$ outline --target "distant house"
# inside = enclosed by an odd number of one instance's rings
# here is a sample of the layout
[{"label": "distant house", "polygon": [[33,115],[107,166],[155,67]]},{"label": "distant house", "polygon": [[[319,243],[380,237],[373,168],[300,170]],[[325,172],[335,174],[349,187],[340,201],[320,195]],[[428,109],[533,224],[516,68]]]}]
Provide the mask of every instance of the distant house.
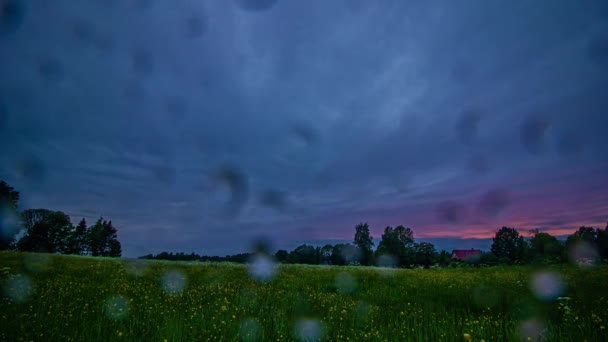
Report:
[{"label": "distant house", "polygon": [[468,250],[453,250],[451,256],[452,259],[459,260],[465,260],[478,255],[482,252],[481,251],[476,249],[472,249]]}]

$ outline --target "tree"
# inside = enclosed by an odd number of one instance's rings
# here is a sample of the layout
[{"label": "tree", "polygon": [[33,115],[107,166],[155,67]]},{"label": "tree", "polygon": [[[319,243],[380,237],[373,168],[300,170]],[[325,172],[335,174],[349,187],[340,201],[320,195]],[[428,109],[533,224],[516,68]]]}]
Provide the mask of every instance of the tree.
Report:
[{"label": "tree", "polygon": [[321,248],[320,251],[320,263],[323,264],[331,264],[331,258],[333,251],[334,247],[330,244],[327,244]]},{"label": "tree", "polygon": [[285,250],[278,250],[275,254],[275,258],[279,263],[283,263],[287,262],[288,257],[289,253]]},{"label": "tree", "polygon": [[304,244],[299,246],[293,251],[289,255],[288,259],[290,263],[307,264],[317,264],[317,254],[315,249],[316,248],[310,245]]},{"label": "tree", "polygon": [[9,249],[15,240],[15,236],[17,233],[19,228],[17,211],[19,198],[19,192],[15,191],[14,188],[9,185],[4,181],[0,181],[0,250]]},{"label": "tree", "polygon": [[121,256],[121,245],[117,238],[117,231],[113,226],[111,221],[106,221],[101,218],[92,226],[88,230],[87,237],[90,254],[94,256],[102,256],[117,257]]},{"label": "tree", "polygon": [[538,261],[545,262],[557,262],[562,252],[562,245],[558,239],[548,233],[542,232],[535,230],[533,236],[530,240],[530,255],[531,259]]},{"label": "tree", "polygon": [[401,266],[411,266],[415,261],[415,256],[413,232],[410,228],[406,228],[401,226],[394,228],[387,226],[382,234],[381,239],[376,252],[376,256],[379,257],[383,255],[387,255],[396,258]]},{"label": "tree", "polygon": [[355,226],[354,244],[361,250],[362,254],[362,258],[361,263],[364,265],[369,265],[373,264],[373,252],[372,248],[374,244],[372,237],[370,234],[369,227],[367,223],[360,223]]},{"label": "tree", "polygon": [[429,268],[435,262],[437,255],[434,245],[427,242],[423,242],[419,244],[415,244],[414,249],[415,247],[415,256],[416,264]]},{"label": "tree", "polygon": [[74,230],[70,239],[70,244],[68,254],[86,255],[88,251],[87,230],[87,226],[86,221],[83,217]]},{"label": "tree", "polygon": [[45,209],[31,209],[23,212],[22,217],[23,227],[25,231],[24,235],[17,243],[17,248],[22,251],[27,251],[53,253],[67,253],[70,249],[70,241],[73,232],[73,228],[69,216],[60,211],[53,211]]},{"label": "tree", "polygon": [[600,256],[604,259],[608,259],[608,222],[606,226],[607,227],[602,230],[598,228],[597,231],[597,244]]},{"label": "tree", "polygon": [[492,253],[499,258],[504,258],[511,263],[520,262],[524,260],[525,246],[526,243],[515,228],[503,227],[498,231],[497,231],[493,240],[491,248]]}]

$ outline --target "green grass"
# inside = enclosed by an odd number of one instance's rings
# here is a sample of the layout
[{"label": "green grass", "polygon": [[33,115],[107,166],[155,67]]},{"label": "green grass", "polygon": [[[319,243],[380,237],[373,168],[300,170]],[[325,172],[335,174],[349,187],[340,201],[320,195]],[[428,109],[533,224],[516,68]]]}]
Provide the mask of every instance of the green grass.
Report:
[{"label": "green grass", "polygon": [[[608,341],[608,266],[585,269],[563,266],[542,269],[558,274],[566,288],[564,295],[570,300],[539,301],[530,291],[530,278],[540,270],[529,267],[504,267],[467,269],[394,270],[362,267],[281,266],[273,281],[260,284],[250,278],[246,266],[227,264],[144,261],[2,252],[0,256],[0,278],[2,285],[0,341],[84,341],[105,340],[186,341],[227,341],[250,340],[271,341],[298,340],[301,328],[313,334],[320,327],[323,340],[337,341],[356,340],[407,341],[511,341],[528,340],[521,334],[522,328],[535,341],[534,331],[541,331],[544,339],[559,341]],[[181,278],[184,286],[181,292],[178,285]]]}]

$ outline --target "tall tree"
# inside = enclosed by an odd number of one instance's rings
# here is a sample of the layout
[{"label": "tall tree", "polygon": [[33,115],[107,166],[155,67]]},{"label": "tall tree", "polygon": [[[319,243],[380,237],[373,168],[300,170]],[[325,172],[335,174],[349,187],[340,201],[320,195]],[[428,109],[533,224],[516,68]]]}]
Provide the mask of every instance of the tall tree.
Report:
[{"label": "tall tree", "polygon": [[499,258],[503,258],[512,263],[523,261],[526,245],[525,247],[526,242],[516,229],[507,227],[502,227],[498,232],[497,230],[491,246],[491,252]]},{"label": "tall tree", "polygon": [[547,262],[555,262],[559,261],[560,256],[562,252],[562,245],[558,239],[548,233],[537,230],[532,233],[534,234],[530,240],[530,252],[532,260]]},{"label": "tall tree", "polygon": [[608,259],[608,223],[607,223],[606,227],[602,230],[598,228],[597,231],[597,244],[600,256],[604,259]]},{"label": "tall tree", "polygon": [[105,221],[101,216],[95,224],[88,229],[87,237],[89,250],[89,253],[94,256],[100,256],[119,257],[121,254],[121,246],[117,236],[117,231],[113,226],[111,221]]},{"label": "tall tree", "polygon": [[73,254],[86,255],[88,251],[87,228],[87,224],[85,218],[82,218],[76,227],[73,233],[72,240],[72,244],[71,253]]},{"label": "tall tree", "polygon": [[67,253],[70,249],[70,242],[73,232],[73,228],[69,216],[60,211],[53,211],[45,209],[31,209],[23,212],[22,217],[23,226],[25,233],[21,239],[17,243],[18,249],[22,251],[28,251],[52,253]]},{"label": "tall tree", "polygon": [[373,249],[374,243],[367,223],[360,223],[355,226],[354,244],[361,250],[362,254],[362,265],[369,265],[373,264]]},{"label": "tall tree", "polygon": [[413,232],[410,228],[406,228],[401,226],[394,228],[387,226],[382,234],[381,239],[376,252],[377,258],[383,255],[387,255],[397,259],[400,266],[411,266],[415,261],[415,254]]},{"label": "tall tree", "polygon": [[9,249],[15,240],[15,236],[18,232],[19,228],[17,211],[19,198],[19,192],[15,191],[13,187],[12,187],[2,180],[0,183],[0,250]]},{"label": "tall tree", "polygon": [[437,258],[437,254],[434,245],[431,243],[425,242],[421,242],[423,243],[415,244],[415,256],[416,264],[423,266],[426,268],[434,264]]}]

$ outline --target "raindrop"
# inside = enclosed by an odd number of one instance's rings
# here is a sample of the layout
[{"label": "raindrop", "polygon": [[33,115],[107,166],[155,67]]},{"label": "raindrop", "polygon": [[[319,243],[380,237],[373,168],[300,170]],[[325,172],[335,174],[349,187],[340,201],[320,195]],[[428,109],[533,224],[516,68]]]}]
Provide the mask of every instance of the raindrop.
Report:
[{"label": "raindrop", "polygon": [[186,285],[186,278],[181,272],[177,271],[170,271],[162,277],[161,282],[161,286],[163,290],[167,293],[171,295],[177,295],[181,294],[184,289]]},{"label": "raindrop", "polygon": [[351,274],[342,272],[336,275],[335,282],[335,286],[338,293],[343,294],[349,294],[353,293],[357,285],[356,280]]},{"label": "raindrop", "polygon": [[207,21],[204,15],[196,15],[194,14],[185,20],[185,33],[186,37],[190,39],[194,39],[199,38],[205,34],[207,30]]},{"label": "raindrop", "polygon": [[521,336],[523,340],[541,341],[545,340],[545,334],[547,330],[546,326],[539,320],[535,319],[531,319],[522,322],[519,326],[520,337]]},{"label": "raindrop", "polygon": [[530,285],[531,289],[535,296],[541,300],[546,301],[550,301],[556,299],[563,294],[565,288],[563,283],[559,275],[553,272],[538,272],[533,275],[531,281]]},{"label": "raindrop", "polygon": [[22,303],[26,301],[29,297],[32,290],[32,284],[29,278],[23,275],[10,276],[10,277],[3,287],[4,294],[10,299],[15,302]]},{"label": "raindrop", "polygon": [[569,254],[571,261],[579,266],[586,267],[595,265],[599,258],[599,254],[596,248],[591,244],[585,241],[577,241],[570,247]]},{"label": "raindrop", "polygon": [[276,4],[278,0],[234,0],[237,5],[242,9],[246,11],[258,12],[259,11],[269,10],[271,8]]},{"label": "raindrop", "polygon": [[275,261],[270,257],[264,254],[255,254],[251,259],[248,266],[248,272],[251,277],[255,280],[259,282],[269,282],[275,277],[277,269],[277,265]]},{"label": "raindrop", "polygon": [[595,36],[588,44],[587,52],[588,56],[591,61],[599,66],[605,66],[608,61],[608,35]]},{"label": "raindrop", "polygon": [[27,181],[41,181],[44,176],[44,166],[41,160],[35,157],[31,156],[25,159],[24,159],[17,163],[16,168],[16,174],[18,178],[23,179]]},{"label": "raindrop", "polygon": [[141,260],[138,259],[134,260],[129,260],[127,264],[127,272],[130,276],[134,278],[138,278],[143,276],[145,275],[147,271],[149,266],[149,262],[145,260]]},{"label": "raindrop", "polygon": [[368,317],[370,310],[370,306],[367,302],[359,301],[356,306],[355,309],[355,315],[356,319],[360,320],[364,320]]},{"label": "raindrop", "polygon": [[62,79],[64,76],[65,71],[62,63],[57,59],[52,57],[48,57],[43,59],[38,62],[38,72],[40,77],[44,80],[50,82],[56,82]]},{"label": "raindrop", "polygon": [[457,202],[451,201],[446,201],[439,204],[437,208],[437,213],[440,219],[447,222],[454,224],[459,223],[463,221],[466,215],[466,211],[465,206]]},{"label": "raindrop", "polygon": [[351,244],[347,244],[341,249],[340,253],[346,264],[347,265],[358,265],[361,260],[362,256],[361,250],[356,246]]},{"label": "raindrop", "polygon": [[72,36],[78,44],[85,45],[92,43],[95,39],[96,34],[92,26],[84,21],[76,21],[73,25],[71,29]]},{"label": "raindrop", "polygon": [[376,262],[377,266],[381,267],[394,268],[398,266],[397,259],[391,255],[387,254],[382,254],[377,258]]},{"label": "raindrop", "polygon": [[311,126],[304,123],[300,123],[292,125],[290,131],[296,143],[300,144],[304,146],[310,146],[318,142],[319,138],[318,132]]},{"label": "raindrop", "polygon": [[474,157],[469,161],[468,166],[470,170],[478,174],[485,174],[489,172],[492,168],[492,164],[489,159],[483,156],[476,156],[478,157]]},{"label": "raindrop", "polygon": [[303,318],[298,320],[295,325],[295,336],[298,341],[316,341],[321,339],[322,335],[322,328],[321,324],[318,320],[314,319],[307,318]]},{"label": "raindrop", "polygon": [[154,70],[154,63],[153,56],[147,50],[143,49],[133,49],[131,56],[132,67],[134,72],[139,75],[145,76],[151,74]]},{"label": "raindrop", "polygon": [[541,150],[545,137],[547,129],[550,127],[550,122],[544,118],[532,117],[528,117],[522,124],[520,134],[520,138],[523,145],[532,153],[537,153]]},{"label": "raindrop", "polygon": [[267,190],[260,195],[259,201],[261,205],[269,208],[273,208],[279,210],[283,210],[287,207],[287,203],[286,194],[283,192],[272,190]]},{"label": "raindrop", "polygon": [[243,173],[238,168],[231,166],[222,166],[216,174],[215,179],[221,183],[225,184],[230,190],[231,196],[224,209],[225,214],[228,216],[233,216],[237,215],[247,201],[248,195],[248,188],[247,181]]},{"label": "raindrop", "polygon": [[241,321],[239,329],[239,339],[242,341],[258,341],[260,333],[260,325],[257,320],[252,318],[248,318]]},{"label": "raindrop", "polygon": [[29,271],[35,273],[41,273],[45,272],[49,270],[51,261],[50,257],[46,254],[38,253],[31,253],[24,256],[23,261],[25,268]]},{"label": "raindrop", "polygon": [[108,299],[105,303],[103,307],[103,311],[107,318],[114,320],[120,320],[126,317],[128,310],[128,302],[124,297],[120,296],[115,296]]},{"label": "raindrop", "polygon": [[463,112],[461,117],[456,125],[456,130],[462,142],[467,143],[471,142],[475,138],[481,118],[481,114],[479,112],[472,110],[468,110]]},{"label": "raindrop", "polygon": [[561,135],[558,140],[557,144],[557,148],[558,152],[562,157],[577,156],[581,154],[584,150],[584,144],[576,133],[572,132],[568,132]]},{"label": "raindrop", "polygon": [[487,192],[483,195],[480,201],[479,206],[480,210],[487,215],[496,217],[498,215],[509,205],[510,201],[509,194],[505,191],[500,189],[496,189]]},{"label": "raindrop", "polygon": [[23,24],[25,20],[26,12],[26,8],[24,0],[0,0],[0,34],[7,33],[12,33],[17,31]]},{"label": "raindrop", "polygon": [[500,297],[498,292],[493,288],[489,286],[485,285],[480,285],[473,290],[473,299],[475,303],[478,307],[484,308],[491,307],[495,306],[499,301]]}]

